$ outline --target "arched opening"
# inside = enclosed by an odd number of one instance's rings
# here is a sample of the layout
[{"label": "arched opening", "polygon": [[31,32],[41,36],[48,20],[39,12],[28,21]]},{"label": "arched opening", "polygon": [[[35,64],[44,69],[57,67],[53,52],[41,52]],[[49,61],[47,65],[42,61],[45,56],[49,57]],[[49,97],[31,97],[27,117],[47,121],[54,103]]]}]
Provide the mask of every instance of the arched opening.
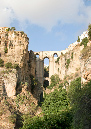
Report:
[{"label": "arched opening", "polygon": [[49,86],[49,80],[48,82],[49,76],[49,59],[50,58],[46,57],[44,59],[44,80],[43,87],[46,89],[47,86]]},{"label": "arched opening", "polygon": [[39,58],[39,54],[37,52],[36,54],[36,58]]},{"label": "arched opening", "polygon": [[57,58],[58,56],[57,52],[56,54],[55,52],[53,55],[54,58]]},{"label": "arched opening", "polygon": [[[56,53],[53,54],[54,60],[54,62],[57,63],[58,62],[57,58],[58,60],[58,54]],[[56,67],[56,66],[55,65],[55,67]]]},{"label": "arched opening", "polygon": [[44,80],[43,87],[46,89],[47,86],[49,86],[49,81],[48,80]]},{"label": "arched opening", "polygon": [[44,57],[44,77],[49,77],[49,60],[47,56],[45,59]]}]

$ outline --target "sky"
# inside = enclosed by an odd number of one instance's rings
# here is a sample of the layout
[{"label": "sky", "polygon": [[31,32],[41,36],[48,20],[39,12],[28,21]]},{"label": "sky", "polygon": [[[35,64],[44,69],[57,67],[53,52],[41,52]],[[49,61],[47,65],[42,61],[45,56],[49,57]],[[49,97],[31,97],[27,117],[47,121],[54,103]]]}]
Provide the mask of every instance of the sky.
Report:
[{"label": "sky", "polygon": [[33,50],[34,52],[43,51],[59,51],[64,50],[71,44],[75,42],[78,38],[78,36],[88,29],[88,26],[91,22],[91,0],[0,0],[0,26],[3,27],[15,27],[17,31],[24,31],[27,35],[29,38],[29,45],[28,50]]}]

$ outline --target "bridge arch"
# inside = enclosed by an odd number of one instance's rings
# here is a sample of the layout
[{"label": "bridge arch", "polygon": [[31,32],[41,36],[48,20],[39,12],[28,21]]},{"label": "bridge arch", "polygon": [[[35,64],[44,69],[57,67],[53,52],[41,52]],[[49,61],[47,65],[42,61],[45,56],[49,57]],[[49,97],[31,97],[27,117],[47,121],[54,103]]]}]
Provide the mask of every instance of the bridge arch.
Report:
[{"label": "bridge arch", "polygon": [[44,59],[47,58],[49,59],[49,80],[48,78],[49,81],[49,85],[50,83],[50,77],[55,74],[55,67],[56,63],[55,65],[55,60],[54,56],[56,53],[57,57],[60,57],[61,53],[61,51],[41,51],[39,52],[34,52],[35,56],[37,53],[39,55],[39,59],[37,60],[36,61],[36,77],[43,86],[44,78]]},{"label": "bridge arch", "polygon": [[58,55],[59,54],[55,53],[54,52],[53,57],[58,57]]},{"label": "bridge arch", "polygon": [[36,52],[35,54],[36,58],[40,58],[39,52]]}]

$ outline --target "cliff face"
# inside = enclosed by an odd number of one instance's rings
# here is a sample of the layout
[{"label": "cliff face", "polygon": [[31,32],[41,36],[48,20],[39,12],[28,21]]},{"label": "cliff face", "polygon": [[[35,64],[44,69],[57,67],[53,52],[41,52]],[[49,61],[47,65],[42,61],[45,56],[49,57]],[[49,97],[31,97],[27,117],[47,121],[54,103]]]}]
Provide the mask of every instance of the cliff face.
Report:
[{"label": "cliff face", "polygon": [[[0,28],[4,31],[0,31],[0,60],[1,58],[4,62],[4,67],[0,67],[0,72],[7,94],[8,97],[13,97],[15,96],[22,91],[22,84],[26,84],[30,92],[31,90],[31,81],[30,76],[32,73],[35,77],[35,62],[34,55],[32,51],[29,52],[28,49],[28,40],[29,40],[26,34],[22,31],[6,30],[9,28],[4,27],[2,28]],[[7,63],[11,63],[12,64],[12,68],[6,68]],[[15,66],[18,66],[16,69]]]},{"label": "cliff face", "polygon": [[90,79],[91,81],[91,41],[88,42],[90,43],[88,43],[86,48],[84,48],[81,52],[80,63],[81,61],[81,80],[82,84],[88,82]]},{"label": "cliff face", "polygon": [[81,51],[83,48],[83,46],[79,46],[79,44],[72,49],[73,50],[67,50],[69,51],[64,54],[62,53],[60,57],[58,62],[56,62],[58,69],[58,73],[61,80],[63,80],[65,76],[70,75],[68,76],[72,77],[74,73],[76,77],[77,76],[79,76],[76,74],[81,74],[77,72],[79,71],[81,66],[80,65],[80,57]]},{"label": "cliff face", "polygon": [[[27,36],[24,32],[20,31],[16,31],[12,30],[13,31],[7,31],[8,28],[5,27],[1,28],[0,27],[0,31],[2,29],[0,32],[0,61],[4,60],[1,62],[0,63],[3,63],[4,61],[3,68],[1,65],[0,70],[0,128],[3,129],[9,129],[18,128],[22,125],[21,122],[19,122],[21,118],[20,115],[21,114],[25,113],[25,114],[29,113],[33,116],[35,112],[34,111],[36,106],[39,98],[34,98],[34,97],[31,92],[31,77],[30,79],[31,73],[34,77],[35,75],[35,56],[33,52],[31,50],[29,53],[28,48],[28,40],[29,40]],[[17,122],[18,120],[18,124]]]},{"label": "cliff face", "polygon": [[82,42],[80,42],[72,49],[70,50],[69,48],[65,54],[61,53],[61,56],[57,58],[59,58],[58,62],[56,59],[55,63],[56,61],[55,66],[56,72],[54,72],[58,74],[60,79],[62,80],[66,77],[69,76],[69,82],[77,77],[81,77],[81,82],[84,83],[90,80],[91,78],[91,41],[88,42],[86,47],[85,48],[83,44],[81,47],[80,43]]}]

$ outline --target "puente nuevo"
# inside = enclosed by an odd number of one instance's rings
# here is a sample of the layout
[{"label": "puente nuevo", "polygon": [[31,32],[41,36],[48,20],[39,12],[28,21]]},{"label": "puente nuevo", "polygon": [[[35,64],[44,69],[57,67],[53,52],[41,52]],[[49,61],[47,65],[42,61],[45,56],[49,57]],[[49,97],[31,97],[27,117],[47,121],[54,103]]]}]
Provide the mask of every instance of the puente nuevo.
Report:
[{"label": "puente nuevo", "polygon": [[[57,57],[60,57],[61,53],[61,51],[42,51],[40,52],[34,52],[35,55],[39,55],[39,57],[40,58],[36,59],[36,72],[37,70],[36,74],[36,78],[41,82],[42,86],[43,84],[44,79],[48,79],[50,85],[50,77],[55,74],[58,74],[58,70],[56,66],[57,64],[54,62],[58,59],[55,57],[54,56],[56,53]],[[44,59],[47,58],[49,59],[49,78],[44,78]]]}]

